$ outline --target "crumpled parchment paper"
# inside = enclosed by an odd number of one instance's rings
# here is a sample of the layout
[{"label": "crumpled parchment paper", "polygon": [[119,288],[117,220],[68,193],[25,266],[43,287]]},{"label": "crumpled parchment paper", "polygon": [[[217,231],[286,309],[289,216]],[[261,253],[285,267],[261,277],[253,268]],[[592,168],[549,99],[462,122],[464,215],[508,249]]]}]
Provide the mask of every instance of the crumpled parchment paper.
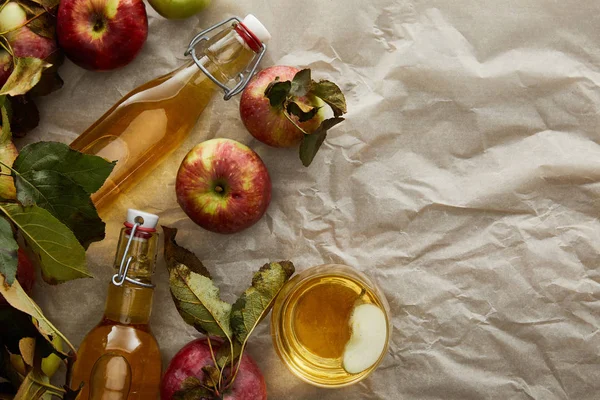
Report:
[{"label": "crumpled parchment paper", "polygon": [[[269,260],[292,259],[299,270],[329,262],[345,263],[368,273],[385,292],[393,313],[393,332],[389,353],[380,368],[366,381],[345,389],[327,390],[310,387],[289,373],[272,348],[268,321],[259,326],[247,349],[265,374],[270,399],[578,399],[600,398],[600,276],[597,265],[600,248],[600,142],[600,2],[588,0],[574,2],[462,0],[447,2],[428,0],[235,1],[215,0],[208,10],[186,21],[163,20],[148,6],[150,31],[148,41],[139,57],[126,68],[105,74],[85,71],[68,62],[61,69],[66,86],[40,102],[43,123],[20,144],[44,139],[69,143],[129,90],[180,65],[189,39],[201,29],[232,15],[256,14],[274,35],[263,65],[284,64],[313,68],[313,77],[334,80],[345,90],[349,111],[347,122],[333,129],[311,168],[302,167],[295,150],[270,149],[247,134],[238,116],[238,99],[225,102],[217,95],[183,146],[108,213],[107,240],[93,245],[88,252],[89,266],[96,278],[71,282],[55,288],[39,284],[34,295],[50,318],[76,345],[101,317],[118,235],[127,206],[160,214],[162,224],[179,228],[178,242],[194,251],[213,272],[225,298],[232,302],[247,286],[253,271]],[[194,144],[214,137],[229,137],[250,145],[264,159],[273,179],[273,201],[265,217],[252,228],[229,237],[210,233],[194,225],[177,206],[173,180],[180,161]],[[152,327],[162,349],[165,365],[181,346],[199,335],[178,316],[169,294],[166,269],[160,255]]]}]

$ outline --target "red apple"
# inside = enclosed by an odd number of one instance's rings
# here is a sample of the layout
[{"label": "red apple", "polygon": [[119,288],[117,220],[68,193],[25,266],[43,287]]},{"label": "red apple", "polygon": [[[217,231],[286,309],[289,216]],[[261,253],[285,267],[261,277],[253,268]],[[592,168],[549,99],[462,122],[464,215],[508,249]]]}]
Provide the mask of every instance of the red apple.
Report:
[{"label": "red apple", "polygon": [[271,199],[271,181],[266,167],[258,155],[245,145],[230,139],[214,139],[198,144],[188,153],[180,166],[176,180],[176,191],[178,203],[184,211],[195,223],[208,230],[219,233],[234,233],[249,227],[258,221],[266,211]]},{"label": "red apple", "polygon": [[[26,254],[25,251],[20,248],[18,250],[18,256],[17,279],[19,283],[26,293],[29,293],[32,289],[35,282],[35,271],[33,265],[31,261]],[[0,305],[6,305],[7,303],[4,297],[0,293]]]},{"label": "red apple", "polygon": [[57,33],[59,44],[69,59],[81,67],[92,70],[110,70],[124,66],[132,61],[140,51],[147,37],[148,25],[145,6],[142,0],[61,0],[58,11],[57,20]]},{"label": "red apple", "polygon": [[[202,382],[204,378],[203,367],[209,365],[214,366],[208,344],[206,339],[198,339],[189,343],[180,350],[171,361],[164,375],[161,386],[161,400],[172,400],[175,393],[181,389],[183,381],[189,377],[196,377]],[[258,367],[250,357],[244,354],[240,364],[240,368],[232,387],[223,394],[223,400],[267,400],[265,381]],[[213,351],[217,351],[221,344],[211,340]],[[230,371],[227,367],[224,372],[226,378]]]},{"label": "red apple", "polygon": [[[292,147],[300,144],[304,135],[284,114],[282,108],[272,107],[269,100],[265,94],[267,87],[278,78],[282,81],[291,81],[300,69],[288,66],[272,66],[261,71],[249,82],[240,99],[240,112],[241,118],[246,128],[255,138],[268,145],[275,147]],[[291,116],[298,125],[309,134],[318,128],[323,119],[323,115],[320,111],[314,118],[302,123],[298,122],[298,117]],[[305,97],[299,98],[304,102],[320,108],[323,104],[321,100],[313,96]]]}]

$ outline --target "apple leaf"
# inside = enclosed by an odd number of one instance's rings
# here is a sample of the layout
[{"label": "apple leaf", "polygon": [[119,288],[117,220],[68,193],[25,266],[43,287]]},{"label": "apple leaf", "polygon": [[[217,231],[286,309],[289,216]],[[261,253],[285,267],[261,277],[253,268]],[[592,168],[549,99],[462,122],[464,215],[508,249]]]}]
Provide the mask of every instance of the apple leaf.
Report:
[{"label": "apple leaf", "polygon": [[192,325],[200,332],[209,335],[214,335],[229,339],[231,336],[231,330],[229,322],[229,318],[231,310],[231,305],[221,300],[219,296],[219,290],[209,278],[192,272],[189,268],[182,264],[178,264],[170,269],[170,282],[171,292],[176,306],[180,314],[188,324]]},{"label": "apple leaf", "polygon": [[[90,191],[96,190],[101,186],[112,170],[115,165],[99,157],[80,153],[61,143],[42,142],[26,146],[21,152],[13,164],[13,172],[17,193],[17,198],[23,205],[27,206],[35,204],[47,210],[72,230],[80,243],[86,248],[93,242],[104,239],[105,224],[100,218],[90,198]],[[76,170],[79,174],[75,175]]]},{"label": "apple leaf", "polygon": [[179,312],[185,322],[193,326],[200,332],[209,335],[213,335],[225,338],[231,342],[232,333],[230,323],[231,305],[221,300],[219,290],[210,278],[193,270],[199,271],[200,269],[183,264],[184,260],[193,265],[202,264],[199,260],[192,263],[188,253],[177,250],[178,246],[175,241],[176,229],[165,232],[165,243],[164,254],[170,276],[169,280],[172,297]]},{"label": "apple leaf", "polygon": [[5,83],[0,90],[0,95],[5,95],[7,94],[13,96],[25,94],[38,83],[42,75],[43,70],[50,67],[51,65],[43,60],[32,57],[16,57],[13,59],[14,65],[13,71]]},{"label": "apple leaf", "polygon": [[290,92],[292,84],[290,81],[285,81],[283,82],[277,81],[270,84],[265,91],[265,96],[269,97],[270,105],[276,108],[281,108],[285,102]]},{"label": "apple leaf", "polygon": [[63,351],[62,346],[60,348],[52,343],[53,336],[59,336],[63,342],[75,353],[75,350],[73,346],[63,334],[45,317],[40,308],[25,292],[17,280],[11,287],[7,286],[4,277],[0,274],[0,292],[11,306],[27,314],[32,317],[32,321],[35,327],[45,340],[53,346],[54,352],[62,358],[65,358],[69,355]]},{"label": "apple leaf", "polygon": [[243,348],[250,334],[262,319],[267,315],[271,308],[274,300],[283,286],[289,279],[295,271],[293,263],[289,261],[266,263],[259,271],[254,274],[252,281],[252,285],[244,292],[232,306],[231,315],[231,326],[237,340],[241,343]]},{"label": "apple leaf", "polygon": [[104,239],[105,223],[100,219],[88,193],[80,186],[65,178],[63,174],[52,171],[33,171],[23,174],[15,173],[15,179],[17,194],[17,199],[24,205],[36,205],[47,210],[54,216],[61,221],[73,232],[80,243],[86,248],[93,242]]},{"label": "apple leaf", "polygon": [[56,284],[75,279],[87,277],[91,277],[87,269],[85,251],[71,231],[47,211],[37,206],[24,207],[18,204],[0,203],[0,209],[22,233],[27,244],[40,259],[43,279],[49,284]]},{"label": "apple leaf", "polygon": [[43,171],[44,170],[52,170],[65,175],[65,177],[83,187],[87,193],[92,194],[99,190],[116,165],[116,161],[112,162],[107,161],[101,157],[81,153],[72,149],[68,146],[64,144],[56,142],[37,142],[24,147],[19,154],[20,157],[15,161],[14,167],[19,173],[23,174],[31,170]]},{"label": "apple leaf", "polygon": [[18,256],[17,252],[19,247],[13,235],[12,227],[6,219],[0,217],[0,272],[5,278],[5,280],[8,285],[12,285],[15,281],[18,264]]},{"label": "apple leaf", "polygon": [[310,107],[306,108],[304,104],[291,101],[287,103],[286,109],[289,114],[294,115],[298,117],[299,122],[304,122],[308,121],[314,117],[318,112],[320,108],[318,107]]},{"label": "apple leaf", "polygon": [[290,94],[297,97],[302,97],[306,95],[311,89],[312,84],[311,75],[311,69],[303,69],[296,73],[292,81],[291,86]]},{"label": "apple leaf", "polygon": [[317,83],[313,82],[310,94],[320,98],[332,108],[335,117],[338,117],[347,112],[347,110],[345,98],[340,88],[334,83],[326,80],[322,80]]},{"label": "apple leaf", "polygon": [[307,167],[311,164],[318,151],[325,139],[327,134],[327,131],[344,120],[342,117],[334,117],[329,119],[324,120],[319,127],[312,134],[304,135],[303,139],[301,143],[299,152],[303,165]]}]

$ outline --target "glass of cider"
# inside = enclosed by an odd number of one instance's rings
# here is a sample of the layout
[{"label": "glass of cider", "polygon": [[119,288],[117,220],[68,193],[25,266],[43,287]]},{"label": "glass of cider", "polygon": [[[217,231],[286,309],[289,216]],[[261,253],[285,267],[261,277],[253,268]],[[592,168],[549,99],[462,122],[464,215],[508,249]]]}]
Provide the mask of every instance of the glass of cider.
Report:
[{"label": "glass of cider", "polygon": [[275,302],[272,314],[271,331],[273,342],[277,352],[286,365],[296,376],[309,383],[320,387],[337,388],[356,383],[367,377],[382,361],[387,351],[391,329],[391,321],[388,303],[379,288],[364,274],[346,265],[329,264],[312,267],[295,276],[283,287]]}]

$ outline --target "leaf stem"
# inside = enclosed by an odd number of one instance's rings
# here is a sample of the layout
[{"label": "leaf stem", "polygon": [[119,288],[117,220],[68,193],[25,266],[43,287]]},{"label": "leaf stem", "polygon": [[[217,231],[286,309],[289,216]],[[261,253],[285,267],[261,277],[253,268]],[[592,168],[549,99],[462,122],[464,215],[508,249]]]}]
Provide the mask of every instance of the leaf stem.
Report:
[{"label": "leaf stem", "polygon": [[[227,385],[223,390],[227,390],[233,383],[237,375],[240,368],[244,350],[245,350],[245,346],[246,342],[241,345],[242,346],[240,350],[240,354],[235,371],[231,377]],[[233,358],[232,360],[232,370],[233,368]]]},{"label": "leaf stem", "polygon": [[216,366],[218,367],[217,361],[213,351],[212,344],[210,337],[210,336],[207,335],[207,340],[209,347],[211,355],[211,357],[215,365]]}]

